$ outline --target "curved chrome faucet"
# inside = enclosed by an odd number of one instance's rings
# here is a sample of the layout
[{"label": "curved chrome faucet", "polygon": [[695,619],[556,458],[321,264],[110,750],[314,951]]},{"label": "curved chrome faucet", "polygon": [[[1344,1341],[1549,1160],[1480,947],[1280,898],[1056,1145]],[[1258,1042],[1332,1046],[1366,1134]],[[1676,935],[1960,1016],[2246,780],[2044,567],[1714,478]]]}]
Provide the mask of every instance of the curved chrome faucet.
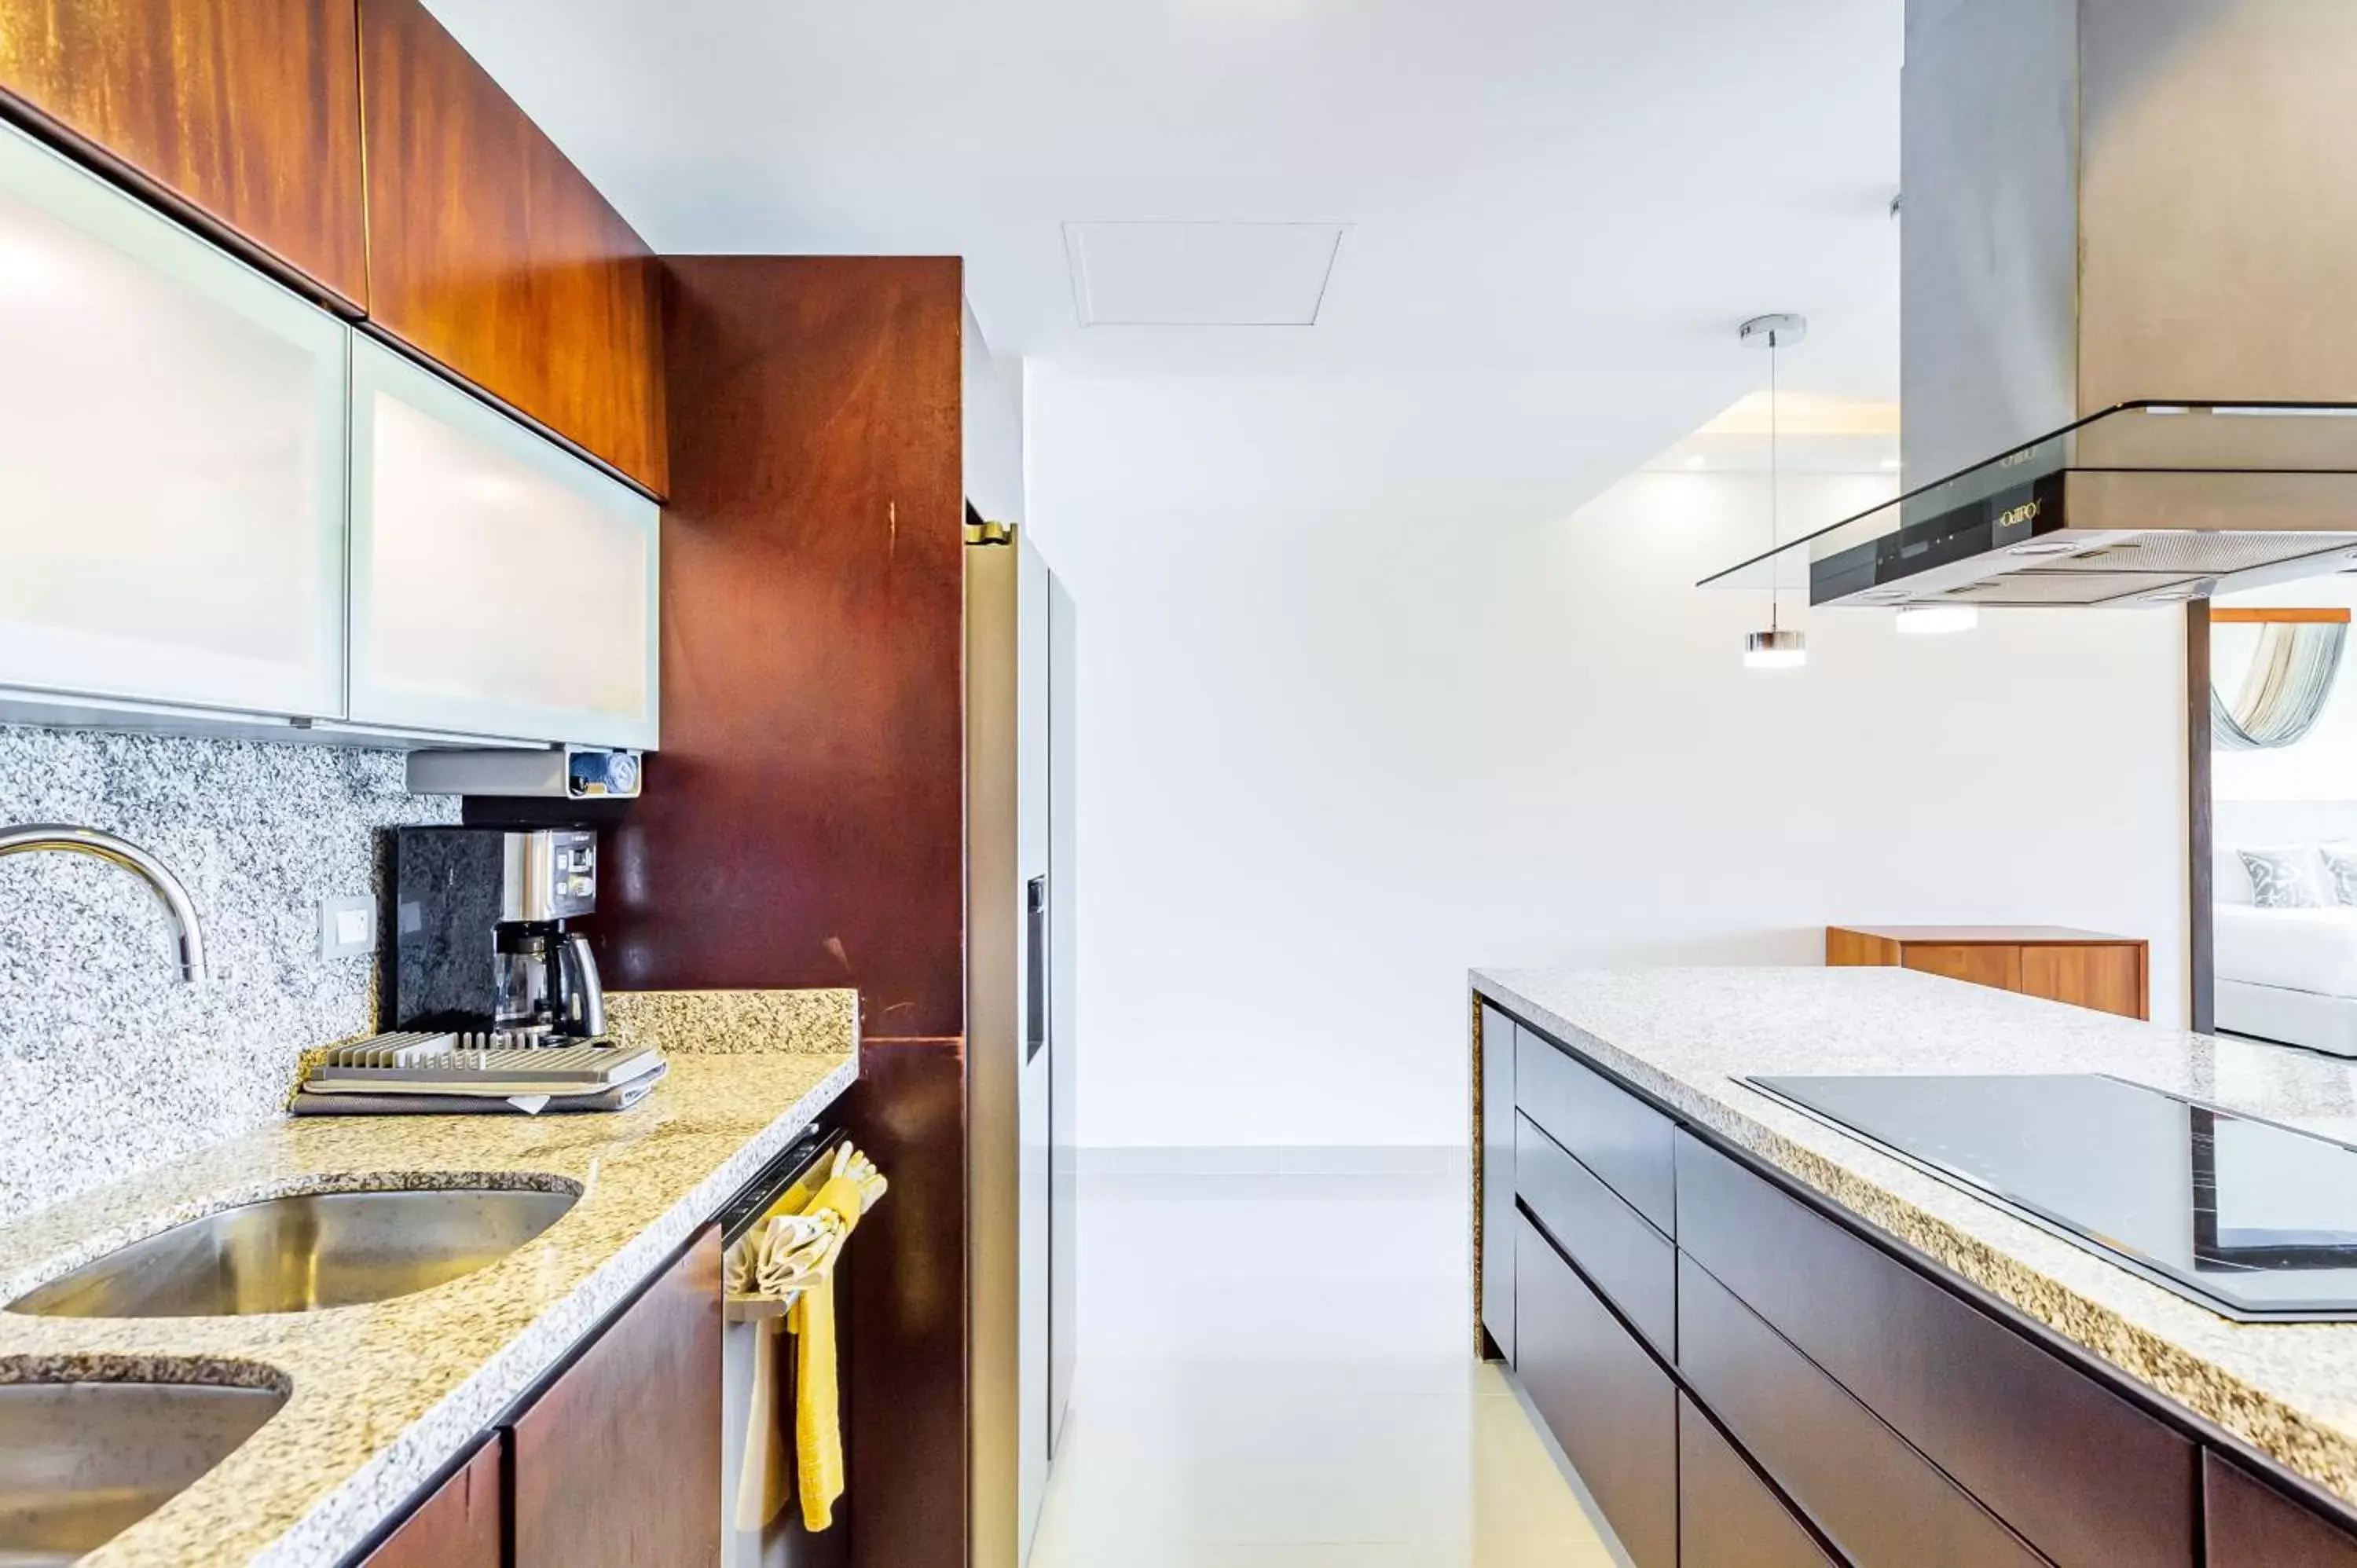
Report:
[{"label": "curved chrome faucet", "polygon": [[161,903],[173,928],[184,982],[194,983],[204,980],[207,972],[201,929],[196,910],[180,881],[163,863],[146,850],[104,831],[71,824],[23,824],[0,827],[0,858],[23,853],[52,852],[87,854],[126,869],[145,881]]}]

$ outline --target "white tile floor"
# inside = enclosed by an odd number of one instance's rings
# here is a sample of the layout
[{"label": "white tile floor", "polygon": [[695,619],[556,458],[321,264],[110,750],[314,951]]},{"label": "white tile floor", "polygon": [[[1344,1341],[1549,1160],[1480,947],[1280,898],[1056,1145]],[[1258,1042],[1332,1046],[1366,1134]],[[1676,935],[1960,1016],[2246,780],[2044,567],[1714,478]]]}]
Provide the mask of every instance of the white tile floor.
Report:
[{"label": "white tile floor", "polygon": [[1608,1568],[1613,1560],[1523,1409],[1499,1374],[1468,1357],[1467,1212],[1463,1177],[1183,1176],[1091,1177],[1083,1187],[1080,1231],[1082,1356],[1071,1412],[1030,1568]]}]

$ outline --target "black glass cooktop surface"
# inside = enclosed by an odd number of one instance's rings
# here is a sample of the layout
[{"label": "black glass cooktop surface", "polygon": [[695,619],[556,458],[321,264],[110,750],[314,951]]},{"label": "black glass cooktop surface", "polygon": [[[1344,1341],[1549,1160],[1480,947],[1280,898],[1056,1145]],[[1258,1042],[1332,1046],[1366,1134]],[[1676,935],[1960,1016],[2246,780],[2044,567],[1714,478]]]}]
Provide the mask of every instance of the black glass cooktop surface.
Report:
[{"label": "black glass cooktop surface", "polygon": [[1766,1076],[1747,1080],[1767,1092],[2115,1260],[2228,1316],[2247,1320],[2357,1320],[2357,1148],[2119,1079],[2095,1075],[1991,1076]]}]

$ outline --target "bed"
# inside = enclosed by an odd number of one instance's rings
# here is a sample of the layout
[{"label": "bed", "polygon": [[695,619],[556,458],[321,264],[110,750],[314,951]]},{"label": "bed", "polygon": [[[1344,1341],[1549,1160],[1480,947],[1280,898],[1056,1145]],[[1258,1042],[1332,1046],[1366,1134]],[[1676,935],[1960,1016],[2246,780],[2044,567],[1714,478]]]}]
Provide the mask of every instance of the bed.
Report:
[{"label": "bed", "polygon": [[2231,802],[2216,803],[2213,925],[2214,1024],[2223,1031],[2357,1058],[2357,907],[2338,905],[2308,908],[2261,908],[2254,906],[2251,881],[2236,850],[2243,845],[2287,846],[2357,841],[2357,802]]},{"label": "bed", "polygon": [[2215,1023],[2219,1029],[2357,1058],[2357,907],[2266,909],[2221,901],[2214,909]]}]

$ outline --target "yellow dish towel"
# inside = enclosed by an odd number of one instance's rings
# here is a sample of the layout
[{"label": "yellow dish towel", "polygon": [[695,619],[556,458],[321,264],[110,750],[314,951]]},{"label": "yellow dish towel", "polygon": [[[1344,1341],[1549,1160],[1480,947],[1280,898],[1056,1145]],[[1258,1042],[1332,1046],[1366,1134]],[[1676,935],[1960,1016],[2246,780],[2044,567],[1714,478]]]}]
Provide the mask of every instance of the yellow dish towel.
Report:
[{"label": "yellow dish towel", "polygon": [[[845,1489],[839,1412],[833,1268],[813,1276],[789,1313],[788,1325],[797,1338],[795,1432],[802,1509],[804,1526],[813,1533],[830,1529],[834,1506]],[[836,1175],[819,1190],[805,1213],[831,1210],[841,1218],[846,1238],[865,1211],[866,1197],[857,1180]]]}]

